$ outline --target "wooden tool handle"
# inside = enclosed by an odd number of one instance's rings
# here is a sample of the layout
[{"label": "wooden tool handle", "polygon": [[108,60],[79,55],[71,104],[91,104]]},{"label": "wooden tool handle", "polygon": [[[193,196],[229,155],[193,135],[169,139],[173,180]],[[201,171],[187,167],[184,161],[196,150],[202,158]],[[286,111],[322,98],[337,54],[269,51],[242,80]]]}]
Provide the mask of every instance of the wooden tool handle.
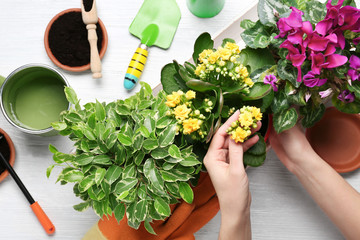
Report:
[{"label": "wooden tool handle", "polygon": [[96,25],[94,24],[89,24],[87,25],[88,33],[88,39],[90,46],[90,62],[91,70],[93,74],[93,78],[101,78],[102,76],[101,72],[102,70],[101,62],[97,46],[97,42],[98,38],[96,32]]}]

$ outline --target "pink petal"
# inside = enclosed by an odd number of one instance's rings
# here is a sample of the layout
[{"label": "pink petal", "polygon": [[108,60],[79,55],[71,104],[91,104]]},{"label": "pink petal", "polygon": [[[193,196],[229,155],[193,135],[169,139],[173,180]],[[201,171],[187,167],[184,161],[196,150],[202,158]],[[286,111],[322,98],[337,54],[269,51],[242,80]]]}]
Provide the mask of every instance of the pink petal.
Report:
[{"label": "pink petal", "polygon": [[354,55],[353,54],[350,58],[349,63],[350,61],[350,67],[354,69],[356,69],[360,68],[360,58]]},{"label": "pink petal", "polygon": [[324,51],[326,48],[329,41],[329,40],[316,34],[313,34],[311,39],[308,45],[308,46],[311,50],[318,51]]},{"label": "pink petal", "polygon": [[305,54],[294,54],[296,55],[291,55],[290,57],[291,63],[292,61],[293,66],[301,66],[303,62],[304,62],[306,58]]},{"label": "pink petal", "polygon": [[307,35],[311,35],[313,32],[313,30],[311,22],[307,21],[305,22],[303,22],[303,26],[302,26],[301,30],[307,34]]},{"label": "pink petal", "polygon": [[348,60],[349,59],[345,56],[337,54],[334,54],[327,56],[326,62],[329,62],[329,65],[325,68],[334,68],[345,64]]},{"label": "pink petal", "polygon": [[296,31],[288,35],[287,39],[293,44],[301,44],[303,39],[303,32],[301,31]]},{"label": "pink petal", "polygon": [[305,101],[308,102],[309,98],[310,100],[311,94],[310,92],[306,92],[305,95]]},{"label": "pink petal", "polygon": [[327,56],[333,54],[336,50],[336,48],[334,44],[328,44],[327,49],[325,51],[324,56]]},{"label": "pink petal", "polygon": [[360,42],[360,37],[353,39],[353,43],[356,45],[358,45]]},{"label": "pink petal", "polygon": [[321,65],[324,63],[325,59],[324,55],[321,53],[317,53],[319,54],[313,54],[309,55],[311,56],[312,66],[311,64],[311,69],[314,74],[320,74],[322,67]]},{"label": "pink petal", "polygon": [[333,25],[333,20],[331,19],[326,19],[324,20],[323,20],[317,23],[315,29],[316,32],[324,36],[325,36],[330,29]]},{"label": "pink petal", "polygon": [[338,43],[341,49],[344,49],[345,45],[345,38],[342,32],[343,31],[337,31],[336,34],[338,38]]},{"label": "pink petal", "polygon": [[[302,26],[302,22],[301,13],[300,15],[296,8],[292,8],[293,11],[290,13],[289,17],[285,19],[285,21],[290,27],[295,28],[301,28]],[[295,11],[293,10],[296,9]]]},{"label": "pink petal", "polygon": [[329,41],[333,43],[337,43],[338,39],[337,40],[337,35],[333,33],[325,37],[328,39],[329,39]]},{"label": "pink petal", "polygon": [[359,80],[359,75],[360,75],[356,70],[352,69],[348,70],[347,74],[351,79],[352,81]]},{"label": "pink petal", "polygon": [[302,82],[302,77],[301,66],[298,66],[297,69],[298,69],[297,82]]},{"label": "pink petal", "polygon": [[329,96],[333,91],[331,88],[328,88],[328,89],[324,91],[320,91],[319,94],[321,97],[321,98],[325,98]]}]

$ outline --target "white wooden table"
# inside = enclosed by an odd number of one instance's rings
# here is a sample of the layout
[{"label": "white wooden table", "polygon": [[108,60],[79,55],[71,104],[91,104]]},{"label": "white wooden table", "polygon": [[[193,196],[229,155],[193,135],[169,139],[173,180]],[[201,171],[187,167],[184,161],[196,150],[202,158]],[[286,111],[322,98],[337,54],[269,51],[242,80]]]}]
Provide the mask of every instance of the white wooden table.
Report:
[{"label": "white wooden table", "polygon": [[[10,176],[0,184],[0,239],[32,240],[47,239],[71,240],[80,239],[99,218],[90,210],[80,214],[71,207],[81,201],[74,196],[71,184],[64,186],[55,183],[59,169],[55,170],[49,180],[45,175],[46,168],[52,163],[52,155],[48,150],[48,144],[52,143],[62,151],[70,151],[72,144],[67,138],[59,136],[46,138],[28,135],[20,132],[9,124],[0,113],[0,126],[10,135],[16,146],[16,161],[14,167],[32,195],[41,205],[56,226],[56,233],[52,237],[47,236],[33,214],[25,198]],[[248,169],[252,195],[252,223],[253,239],[342,239],[341,235],[311,199],[294,177],[283,166],[271,150],[265,164],[257,169]],[[128,27],[142,4],[141,0],[118,1],[114,0],[97,0],[98,12],[107,29],[109,37],[108,49],[103,61],[103,79],[93,80],[90,72],[76,74],[63,71],[70,84],[76,91],[82,103],[98,100],[107,102],[128,97],[135,92],[128,93],[123,87],[123,79],[129,60],[140,41],[129,34]],[[52,17],[62,10],[80,6],[80,1],[64,0],[60,1],[46,0],[0,0],[0,74],[5,76],[18,67],[28,63],[44,63],[54,66],[46,54],[43,43],[43,37],[46,26]],[[150,56],[142,79],[154,87],[160,83],[160,73],[162,66],[176,59],[181,63],[190,58],[193,51],[193,44],[198,35],[206,31],[214,36],[227,26],[253,4],[257,0],[227,0],[224,8],[218,16],[208,19],[201,19],[192,15],[187,8],[184,0],[177,0],[182,13],[180,24],[171,47],[166,51],[154,47],[150,48]],[[220,223],[220,213],[196,234],[196,240],[217,239]],[[360,170],[342,175],[360,192]]]}]

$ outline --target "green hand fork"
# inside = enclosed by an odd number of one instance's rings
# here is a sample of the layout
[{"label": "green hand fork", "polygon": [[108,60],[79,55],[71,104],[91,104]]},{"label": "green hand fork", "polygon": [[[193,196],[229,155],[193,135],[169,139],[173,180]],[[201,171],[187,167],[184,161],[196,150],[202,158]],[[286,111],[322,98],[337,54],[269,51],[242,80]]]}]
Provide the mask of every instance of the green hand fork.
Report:
[{"label": "green hand fork", "polygon": [[145,0],[129,28],[131,34],[141,39],[141,43],[135,52],[131,60],[124,79],[124,87],[129,90],[133,89],[138,81],[143,71],[148,55],[148,48],[154,45],[167,50],[170,46],[178,26],[181,16],[180,10],[175,0]]}]

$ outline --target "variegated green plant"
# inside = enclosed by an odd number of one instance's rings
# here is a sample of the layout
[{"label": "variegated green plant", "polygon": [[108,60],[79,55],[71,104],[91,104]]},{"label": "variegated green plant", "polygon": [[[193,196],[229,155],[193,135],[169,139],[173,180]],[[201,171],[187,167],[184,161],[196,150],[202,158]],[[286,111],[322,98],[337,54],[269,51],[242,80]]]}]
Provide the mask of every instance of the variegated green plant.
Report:
[{"label": "variegated green plant", "polygon": [[62,135],[67,135],[73,141],[76,148],[75,154],[59,152],[54,146],[50,145],[49,148],[53,155],[55,163],[48,168],[47,173],[48,178],[55,165],[63,168],[57,180],[62,184],[74,183],[74,194],[84,201],[73,207],[77,210],[82,211],[90,207],[101,217],[113,214],[119,222],[123,218],[126,211],[129,226],[137,229],[142,221],[149,233],[154,233],[150,223],[154,220],[163,220],[171,214],[169,204],[176,203],[181,198],[190,204],[193,200],[193,193],[188,181],[197,177],[201,167],[201,163],[193,152],[191,146],[185,146],[174,143],[175,139],[177,122],[173,116],[166,114],[169,109],[165,102],[165,93],[161,91],[157,96],[153,96],[149,85],[142,82],[142,88],[137,94],[125,100],[120,100],[107,104],[98,102],[85,104],[83,109],[73,89],[65,88],[66,97],[75,107],[62,113],[60,121],[51,125]]}]

